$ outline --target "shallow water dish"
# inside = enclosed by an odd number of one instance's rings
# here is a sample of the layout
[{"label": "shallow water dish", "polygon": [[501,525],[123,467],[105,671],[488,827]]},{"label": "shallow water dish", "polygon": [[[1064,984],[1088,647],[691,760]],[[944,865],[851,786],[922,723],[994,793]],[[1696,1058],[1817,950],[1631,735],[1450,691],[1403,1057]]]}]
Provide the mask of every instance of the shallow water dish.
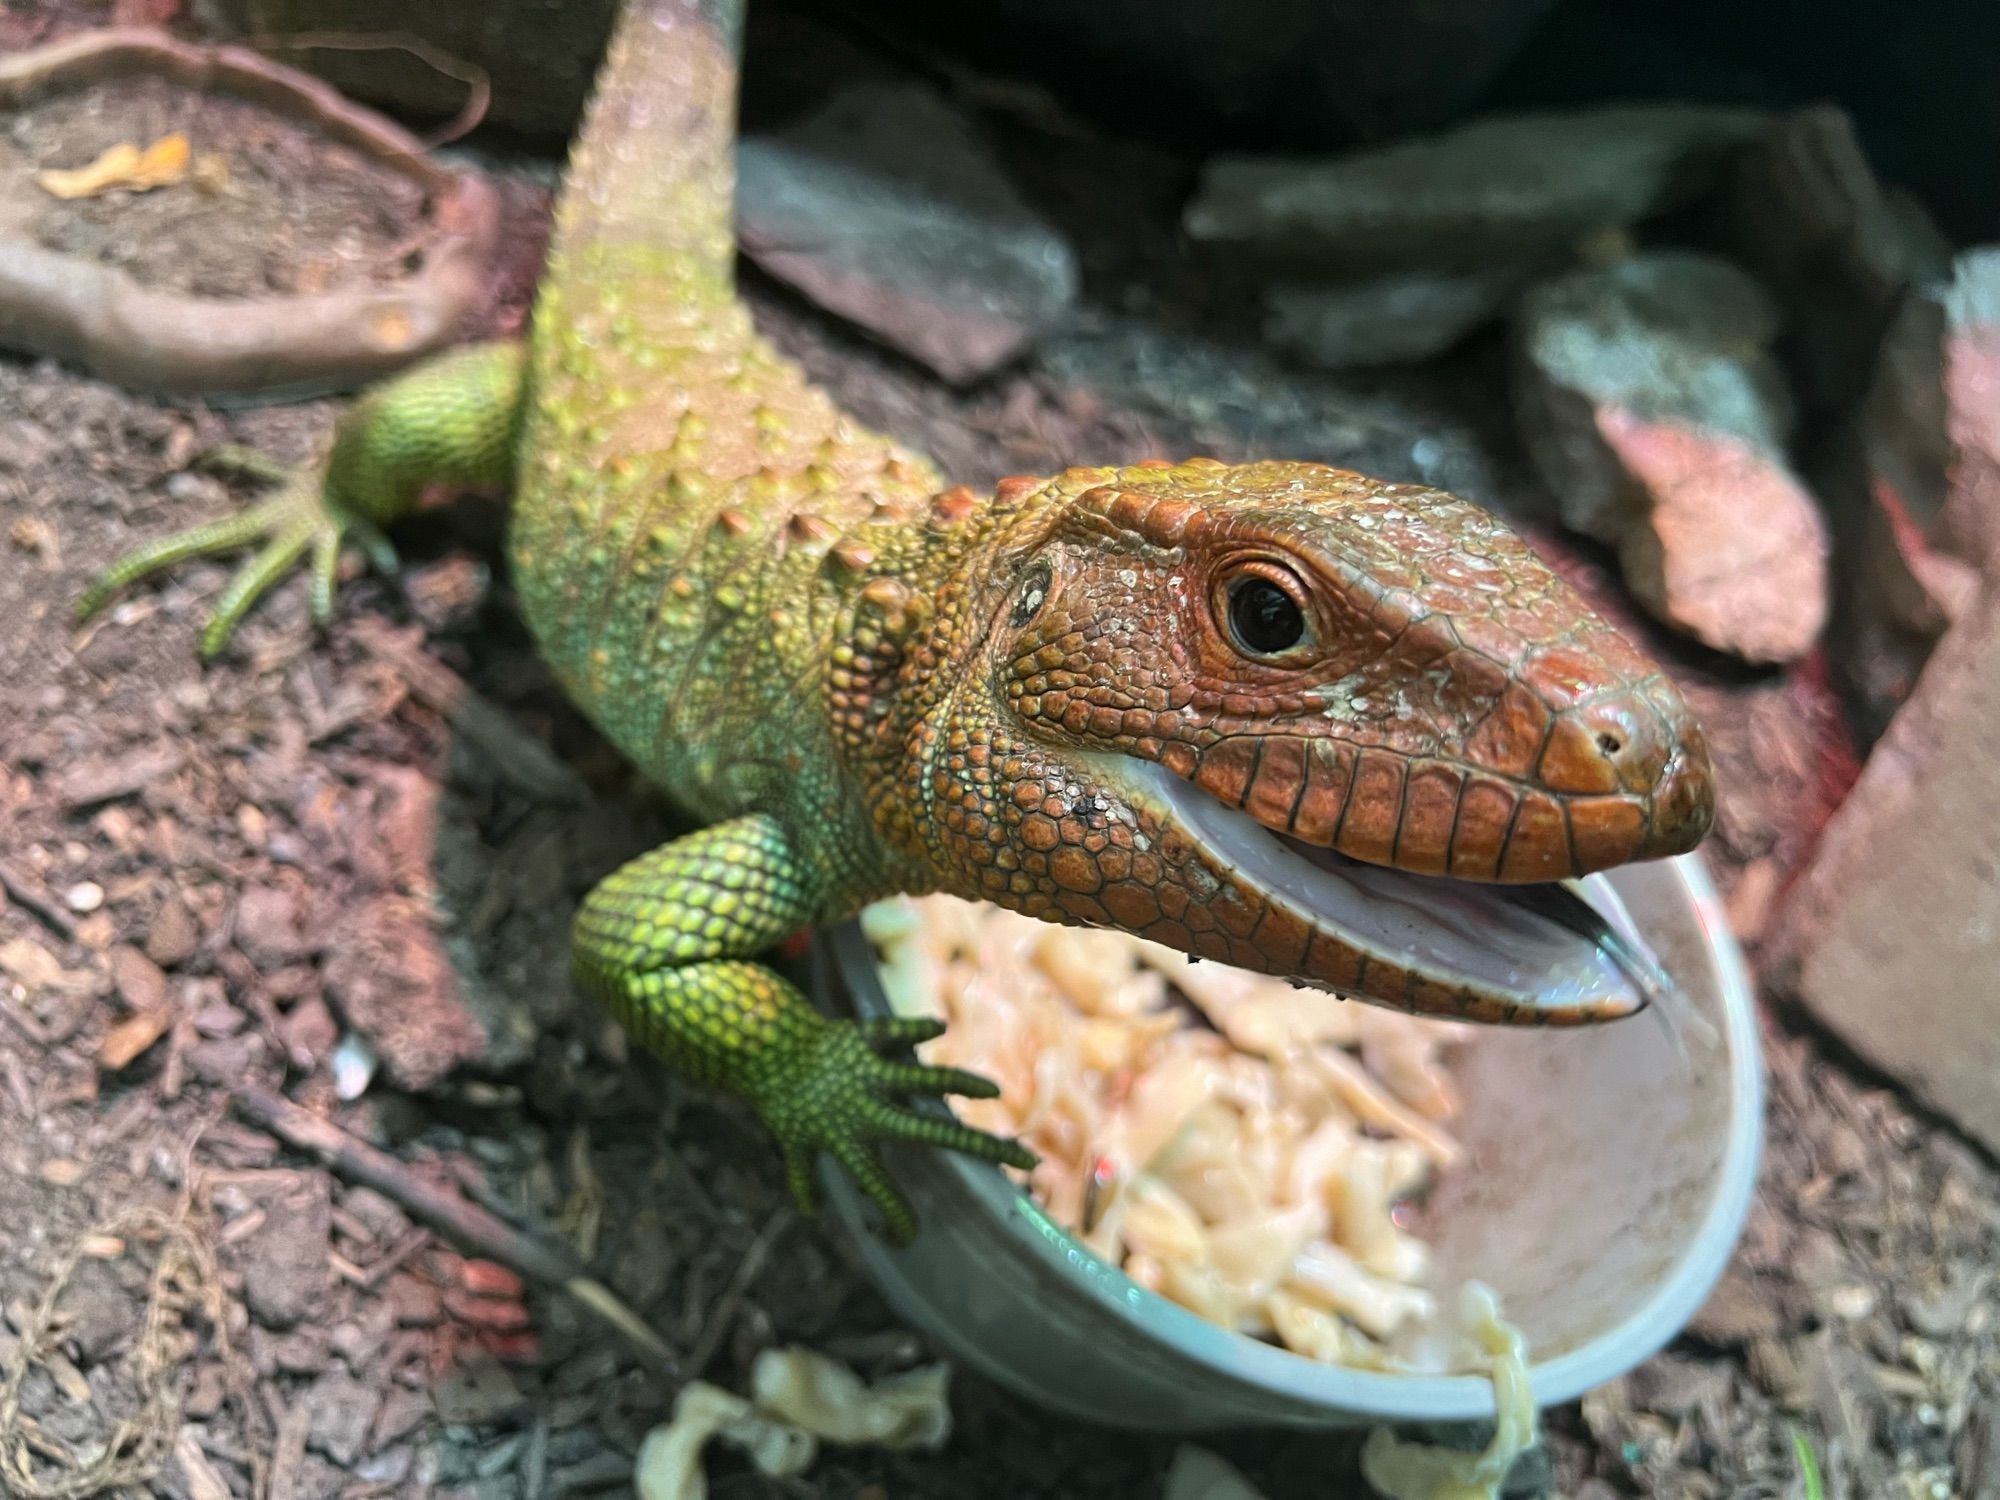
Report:
[{"label": "shallow water dish", "polygon": [[[1633,1368],[1674,1337],[1701,1305],[1728,1260],[1749,1209],[1762,1133],[1761,1069],[1751,980],[1703,865],[1692,856],[1613,871],[1609,882],[1715,1038],[1684,1035],[1685,1063],[1670,1032],[1643,1017],[1581,1032],[1479,1030],[1454,1064],[1466,1102],[1452,1129],[1469,1153],[1432,1194],[1419,1231],[1435,1248],[1437,1287],[1477,1278],[1498,1291],[1503,1315],[1527,1335],[1534,1397],[1542,1407],[1566,1401]],[[826,1193],[875,1283],[900,1314],[961,1364],[1065,1415],[1115,1426],[1185,1432],[1241,1427],[1331,1428],[1381,1422],[1490,1420],[1493,1388],[1484,1377],[1393,1375],[1326,1366],[1215,1326],[1139,1286],[1080,1247],[996,1169],[940,1152],[891,1149],[883,1157],[925,1224],[918,1242],[898,1253],[865,1229],[865,1206],[844,1179],[825,1173]],[[814,975],[822,1004],[844,990],[862,1016],[889,1013],[870,943],[852,922],[822,940]]]},{"label": "shallow water dish", "polygon": [[396,281],[290,295],[209,298],[143,285],[122,269],[40,245],[25,227],[40,200],[26,163],[0,150],[0,348],[56,358],[128,390],[157,395],[247,399],[295,399],[348,389],[391,372],[448,343],[488,289],[501,226],[496,189],[475,173],[449,170],[433,161],[420,141],[399,125],[346,99],[323,81],[242,47],[198,45],[146,27],[93,30],[0,58],[0,115],[23,109],[44,98],[119,77],[159,78],[196,92],[229,95],[260,105],[418,185],[429,207],[410,270]]}]

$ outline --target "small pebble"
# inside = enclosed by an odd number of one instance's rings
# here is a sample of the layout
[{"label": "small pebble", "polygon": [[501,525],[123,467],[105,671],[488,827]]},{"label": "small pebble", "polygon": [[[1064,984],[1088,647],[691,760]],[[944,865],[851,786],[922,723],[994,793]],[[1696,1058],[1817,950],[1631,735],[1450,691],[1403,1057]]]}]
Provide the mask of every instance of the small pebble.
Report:
[{"label": "small pebble", "polygon": [[173,967],[192,958],[198,949],[201,933],[194,915],[178,895],[172,895],[163,902],[150,924],[145,945],[147,956],[163,967]]},{"label": "small pebble", "polygon": [[212,501],[221,499],[225,492],[219,483],[205,475],[188,471],[183,471],[169,476],[164,485],[165,492],[170,498],[180,501]]},{"label": "small pebble", "polygon": [[65,900],[70,909],[79,913],[89,913],[97,910],[104,904],[105,894],[103,888],[95,882],[85,881],[71,886],[65,894]]},{"label": "small pebble", "polygon": [[357,1035],[349,1032],[335,1048],[331,1061],[337,1095],[344,1101],[353,1101],[366,1092],[377,1065],[377,1058],[366,1042]]}]

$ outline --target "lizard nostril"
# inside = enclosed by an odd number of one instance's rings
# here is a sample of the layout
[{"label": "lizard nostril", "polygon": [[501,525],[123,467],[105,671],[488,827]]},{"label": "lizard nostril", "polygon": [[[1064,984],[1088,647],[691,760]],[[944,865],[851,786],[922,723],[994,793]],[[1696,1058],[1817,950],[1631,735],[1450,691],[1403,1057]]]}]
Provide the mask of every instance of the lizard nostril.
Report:
[{"label": "lizard nostril", "polygon": [[1615,756],[1623,749],[1623,742],[1617,735],[1607,732],[1597,734],[1596,742],[1599,749],[1607,756]]}]

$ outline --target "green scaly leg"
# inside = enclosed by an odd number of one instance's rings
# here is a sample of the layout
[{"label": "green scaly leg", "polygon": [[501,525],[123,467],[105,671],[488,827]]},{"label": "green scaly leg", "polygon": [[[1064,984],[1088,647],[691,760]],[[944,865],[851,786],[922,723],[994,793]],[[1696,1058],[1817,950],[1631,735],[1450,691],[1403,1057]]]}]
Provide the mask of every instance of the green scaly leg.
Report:
[{"label": "green scaly leg", "polygon": [[239,514],[210,522],[140,547],[113,564],[79,600],[78,619],[88,619],[130,583],[190,558],[238,550],[262,541],[263,546],[229,581],[200,637],[202,658],[215,657],[259,598],[302,558],[309,558],[313,615],[321,625],[331,616],[341,550],[352,541],[381,572],[395,569],[395,554],[382,530],[408,512],[429,485],[497,492],[511,480],[514,439],[522,404],[523,349],[516,343],[470,345],[429,360],[369,391],[341,418],[327,457],[294,473],[248,450],[231,447],[207,455],[210,466],[231,468],[278,485],[277,494]]},{"label": "green scaly leg", "polygon": [[632,1035],[676,1070],[745,1097],[779,1140],[794,1196],[804,1212],[813,1212],[812,1168],[821,1151],[832,1156],[880,1208],[890,1237],[903,1243],[916,1231],[913,1213],[870,1149],[870,1143],[895,1139],[929,1144],[1028,1169],[1035,1159],[1023,1146],[951,1121],[928,1118],[892,1103],[888,1096],[922,1094],[994,1097],[996,1085],[970,1072],[884,1058],[877,1046],[911,1046],[940,1034],[942,1024],[929,1019],[833,1020],[819,1014],[794,987],[766,966],[747,961],[814,919],[816,902],[809,877],[774,819],[757,813],[718,824],[660,847],[613,872],[586,899],[575,925],[576,968],[582,988],[606,1005]]}]

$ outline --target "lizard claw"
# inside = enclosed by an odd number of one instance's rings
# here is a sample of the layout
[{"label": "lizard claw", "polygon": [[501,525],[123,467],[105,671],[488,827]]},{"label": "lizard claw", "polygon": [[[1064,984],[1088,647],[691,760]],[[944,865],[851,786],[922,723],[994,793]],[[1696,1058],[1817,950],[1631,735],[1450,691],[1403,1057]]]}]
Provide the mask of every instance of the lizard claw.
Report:
[{"label": "lizard claw", "polygon": [[792,1192],[803,1213],[814,1212],[811,1165],[821,1152],[833,1157],[881,1212],[887,1237],[899,1246],[916,1235],[916,1215],[871,1148],[882,1141],[906,1141],[936,1147],[1029,1171],[1038,1159],[1018,1142],[915,1111],[893,1101],[899,1096],[995,1097],[1000,1090],[992,1081],[964,1070],[892,1060],[874,1050],[881,1045],[912,1045],[942,1033],[942,1023],[929,1019],[895,1018],[830,1022],[810,1060],[762,1102],[764,1115],[782,1144]]},{"label": "lizard claw", "polygon": [[256,602],[290,569],[310,554],[313,617],[321,625],[331,617],[340,551],[349,540],[359,545],[374,566],[386,572],[395,567],[395,551],[372,524],[335,506],[325,495],[323,472],[317,467],[289,474],[270,461],[245,450],[228,449],[209,455],[210,462],[282,484],[277,494],[236,514],[183,530],[130,551],[98,576],[76,605],[78,623],[93,617],[119,592],[136,581],[189,559],[241,550],[261,541],[264,545],[231,577],[200,636],[200,655],[205,661],[217,656]]}]

